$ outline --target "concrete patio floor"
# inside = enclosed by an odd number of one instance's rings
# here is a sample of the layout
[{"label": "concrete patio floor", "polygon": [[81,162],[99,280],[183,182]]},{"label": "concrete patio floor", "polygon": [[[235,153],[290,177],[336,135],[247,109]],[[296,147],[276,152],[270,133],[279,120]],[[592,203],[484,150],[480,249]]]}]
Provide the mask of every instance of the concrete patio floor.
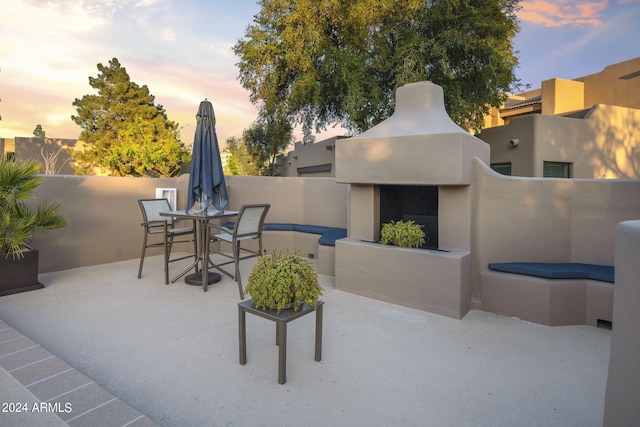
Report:
[{"label": "concrete patio floor", "polygon": [[[0,320],[56,356],[155,423],[164,426],[536,426],[602,426],[611,331],[584,326],[548,327],[473,310],[462,321],[336,291],[333,278],[320,276],[325,301],[322,362],[314,362],[314,315],[306,316],[288,324],[287,383],[277,384],[278,355],[273,322],[247,315],[247,365],[238,364],[238,293],[236,283],[225,277],[205,293],[199,287],[186,285],[181,281],[164,286],[161,256],[147,258],[142,279],[136,279],[138,259],[39,275],[46,289],[0,297]],[[39,401],[28,388],[18,383],[10,372],[0,368],[0,393],[3,405],[9,399]],[[0,413],[0,425],[65,425],[57,415]],[[247,279],[253,261],[243,261],[243,277]],[[179,271],[179,265],[172,265],[172,273]]]}]

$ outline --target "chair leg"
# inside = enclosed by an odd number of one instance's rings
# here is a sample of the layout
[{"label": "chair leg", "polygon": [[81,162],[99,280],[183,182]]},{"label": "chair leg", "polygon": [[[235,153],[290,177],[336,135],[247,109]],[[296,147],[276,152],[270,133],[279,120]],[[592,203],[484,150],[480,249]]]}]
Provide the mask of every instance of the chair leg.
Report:
[{"label": "chair leg", "polygon": [[138,274],[138,278],[142,278],[141,277],[143,266],[143,264],[147,246],[147,239],[148,235],[146,231],[145,229],[145,231],[140,261]]},{"label": "chair leg", "polygon": [[238,284],[240,299],[244,301],[244,295],[241,277],[240,272],[239,262],[240,254],[240,242],[235,242],[233,250],[234,250],[235,277]]},{"label": "chair leg", "polygon": [[[193,224],[193,255],[194,261],[197,259],[198,253],[197,228],[196,222],[194,219]],[[196,272],[198,272],[197,263],[196,265]]]},{"label": "chair leg", "polygon": [[173,241],[173,236],[169,237],[168,239],[166,235],[165,234],[164,245],[164,266],[165,280],[165,284],[168,285],[169,283],[169,262],[171,249]]}]

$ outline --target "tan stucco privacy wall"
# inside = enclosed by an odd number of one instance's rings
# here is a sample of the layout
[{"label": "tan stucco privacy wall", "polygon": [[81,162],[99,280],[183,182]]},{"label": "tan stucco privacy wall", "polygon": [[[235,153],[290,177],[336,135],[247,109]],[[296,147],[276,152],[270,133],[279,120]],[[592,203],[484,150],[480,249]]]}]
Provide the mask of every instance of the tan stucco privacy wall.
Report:
[{"label": "tan stucco privacy wall", "polygon": [[574,262],[613,265],[615,254],[615,228],[622,221],[640,219],[640,180],[559,179],[507,177],[494,172],[482,162],[476,161],[474,165],[474,178],[475,184],[473,226],[473,301],[476,305],[482,298],[482,291],[479,287],[478,274],[486,270],[489,263],[525,261],[538,262]]},{"label": "tan stucco privacy wall", "polygon": [[[613,265],[614,259],[614,229],[620,221],[640,219],[640,180],[573,180],[505,177],[494,172],[477,159],[474,163],[471,225],[463,224],[463,228],[471,227],[472,287],[472,307],[481,308],[482,295],[477,275],[493,262],[522,261],[572,261]],[[59,176],[43,176],[44,184],[36,190],[38,198],[59,201],[69,222],[67,227],[36,237],[32,244],[40,250],[40,272],[47,272],[137,258],[139,254],[142,236],[140,211],[137,202],[138,198],[153,198],[157,187],[178,188],[179,208],[184,208],[188,176],[172,179]],[[347,213],[349,185],[336,183],[333,178],[289,178],[228,176],[227,181],[231,209],[238,209],[242,204],[264,202],[273,204],[267,220],[271,222],[287,222],[342,227],[357,230],[359,222],[370,223],[371,210]],[[455,216],[443,207],[440,216]],[[466,244],[463,238],[455,247],[465,249]]]},{"label": "tan stucco privacy wall", "polygon": [[[60,202],[69,223],[67,227],[37,236],[33,241],[33,246],[40,250],[40,272],[58,271],[83,266],[97,265],[139,257],[142,240],[141,215],[137,200],[141,198],[155,198],[155,188],[178,188],[178,209],[185,209],[188,174],[175,179],[131,178],[80,176],[43,175],[43,183],[36,191],[36,201],[41,199]],[[270,178],[228,176],[226,180],[230,200],[228,209],[238,209],[242,204],[257,203],[270,203],[272,207],[267,218],[268,222],[286,222],[341,227],[346,228],[347,222],[346,206],[348,186],[336,184],[333,178]]]},{"label": "tan stucco privacy wall", "polygon": [[[33,246],[40,251],[39,262],[39,272],[46,272],[63,270],[83,266],[97,265],[135,258],[139,256],[142,240],[141,215],[137,200],[141,198],[155,198],[155,188],[173,188],[179,186],[185,187],[189,177],[174,179],[146,179],[96,176],[42,175],[43,183],[36,191],[36,200],[47,200],[60,202],[69,226],[38,235],[33,239]],[[178,190],[179,198],[184,195]]]},{"label": "tan stucco privacy wall", "polygon": [[614,299],[614,310],[613,321],[615,326],[612,331],[611,346],[604,412],[604,427],[631,426],[640,426],[640,409],[637,398],[640,393],[640,342],[638,338],[638,313],[640,313],[640,288],[638,279],[640,275],[640,265],[637,260],[640,252],[640,221],[627,221],[618,225],[616,229],[616,289]]}]

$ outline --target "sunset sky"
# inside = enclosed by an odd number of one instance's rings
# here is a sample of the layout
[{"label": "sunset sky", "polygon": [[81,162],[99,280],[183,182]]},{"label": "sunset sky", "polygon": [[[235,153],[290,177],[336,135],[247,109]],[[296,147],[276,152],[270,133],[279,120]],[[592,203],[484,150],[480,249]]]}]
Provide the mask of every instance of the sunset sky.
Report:
[{"label": "sunset sky", "polygon": [[[94,93],[88,82],[89,76],[98,76],[97,63],[107,64],[115,56],[126,69],[132,81],[140,85],[147,85],[157,104],[164,106],[170,119],[180,123],[182,140],[189,143],[193,138],[197,105],[205,98],[211,99],[216,112],[218,137],[221,142],[232,136],[240,136],[256,117],[256,108],[250,103],[248,94],[237,80],[237,58],[230,49],[243,34],[260,8],[255,0],[216,1],[211,0],[0,0],[0,137],[32,136],[37,124],[41,124],[49,138],[77,138],[81,130],[69,117],[76,112],[72,104],[75,98]],[[637,31],[640,21],[640,0],[535,0],[521,2],[522,9],[518,14],[521,30],[514,43],[520,63],[516,76],[534,89],[544,80],[555,77],[570,79],[596,73],[608,65],[640,56]],[[329,128],[320,138],[345,133],[340,129]]]}]

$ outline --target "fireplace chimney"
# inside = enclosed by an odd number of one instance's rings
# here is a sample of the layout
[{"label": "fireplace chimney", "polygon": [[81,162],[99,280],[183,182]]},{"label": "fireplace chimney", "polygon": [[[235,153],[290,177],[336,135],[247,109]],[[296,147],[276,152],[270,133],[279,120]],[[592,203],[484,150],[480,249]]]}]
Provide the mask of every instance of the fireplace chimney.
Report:
[{"label": "fireplace chimney", "polygon": [[442,88],[430,82],[418,82],[399,87],[396,92],[396,109],[392,116],[358,136],[336,141],[336,178],[338,182],[356,183],[412,185],[467,185],[471,183],[472,157],[478,157],[489,163],[489,146],[454,123],[445,110],[443,92]]},{"label": "fireplace chimney", "polygon": [[[335,149],[336,181],[349,184],[348,238],[337,240],[335,250],[335,281],[337,289],[457,318],[464,316],[470,308],[471,294],[471,259],[473,215],[472,209],[473,161],[476,157],[489,164],[489,145],[457,126],[445,112],[442,88],[430,82],[419,82],[400,87],[396,93],[396,109],[391,117],[358,136],[336,141]],[[399,248],[378,243],[382,223],[399,219],[415,221],[424,225],[429,241],[425,249]]]}]

